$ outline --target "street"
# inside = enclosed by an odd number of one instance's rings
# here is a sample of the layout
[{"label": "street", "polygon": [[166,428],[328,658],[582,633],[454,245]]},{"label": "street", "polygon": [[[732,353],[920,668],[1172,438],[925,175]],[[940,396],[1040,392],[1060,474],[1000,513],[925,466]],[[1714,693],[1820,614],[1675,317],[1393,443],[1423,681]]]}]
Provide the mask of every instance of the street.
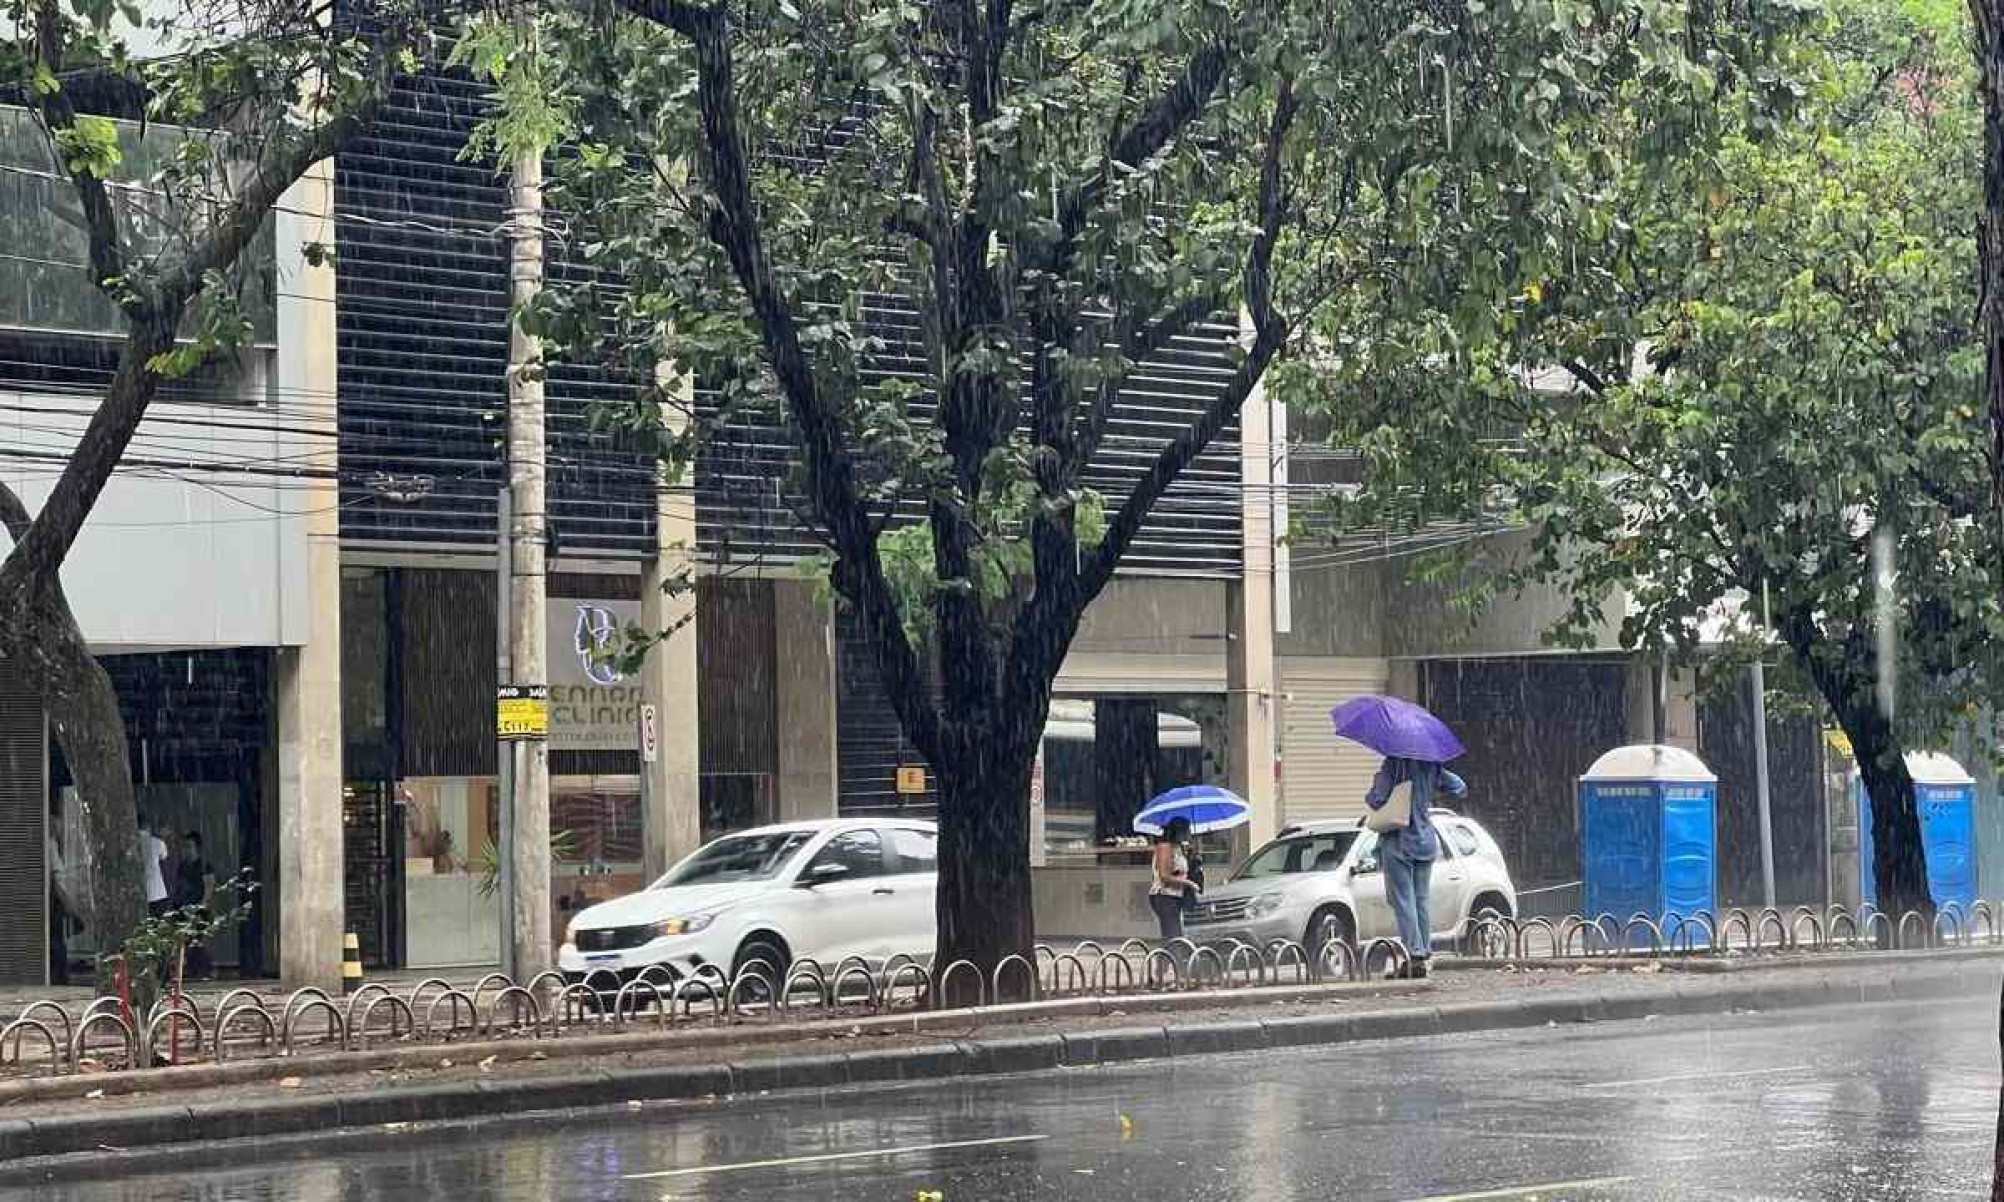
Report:
[{"label": "street", "polygon": [[409,1135],[407,1146],[257,1164],[249,1151],[219,1167],[16,1190],[0,1197],[62,1202],[322,1202],[411,1202],[448,1198],[729,1200],[774,1198],[1000,1200],[1006,1199],[1293,1200],[1337,1198],[1392,1202],[1498,1199],[1925,1199],[1981,1196],[1987,1177],[1997,1083],[1994,1012],[1982,1001],[1647,1022],[1237,1055],[941,1085],[746,1100],[653,1116],[586,1116],[541,1130]]}]

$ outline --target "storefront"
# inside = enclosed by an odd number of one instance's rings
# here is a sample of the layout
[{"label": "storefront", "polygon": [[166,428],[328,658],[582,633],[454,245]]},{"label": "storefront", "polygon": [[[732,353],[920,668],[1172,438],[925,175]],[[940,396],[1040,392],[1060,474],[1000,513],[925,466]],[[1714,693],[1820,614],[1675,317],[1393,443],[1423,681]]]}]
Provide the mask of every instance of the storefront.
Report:
[{"label": "storefront", "polygon": [[[492,699],[496,680],[494,583],[490,571],[352,566],[343,572],[343,663],[349,924],[359,936],[365,965],[439,969],[493,963],[499,958],[498,842],[500,805]],[[645,840],[639,746],[641,683],[621,672],[612,654],[641,617],[638,575],[553,574],[548,605],[553,929],[561,930],[576,909],[645,887]],[[704,837],[774,818],[771,597],[763,582],[704,582],[698,593],[701,826]]]}]

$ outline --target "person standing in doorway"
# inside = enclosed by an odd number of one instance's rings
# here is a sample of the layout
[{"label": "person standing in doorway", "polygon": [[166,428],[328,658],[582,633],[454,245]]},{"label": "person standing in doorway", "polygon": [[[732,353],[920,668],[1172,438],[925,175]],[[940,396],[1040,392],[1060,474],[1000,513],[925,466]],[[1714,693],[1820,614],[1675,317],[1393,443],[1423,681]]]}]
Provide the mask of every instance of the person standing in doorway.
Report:
[{"label": "person standing in doorway", "polygon": [[1184,849],[1191,833],[1189,820],[1176,817],[1155,840],[1153,851],[1153,878],[1149,891],[1149,903],[1157,918],[1162,940],[1166,942],[1183,936],[1183,909],[1186,898],[1199,889],[1190,877],[1188,857]]},{"label": "person standing in doorway", "polygon": [[1364,799],[1372,811],[1383,810],[1401,784],[1410,786],[1410,813],[1402,827],[1380,832],[1378,857],[1387,901],[1410,959],[1392,974],[1400,979],[1423,979],[1429,975],[1431,952],[1430,880],[1433,863],[1439,854],[1439,837],[1430,817],[1430,807],[1439,792],[1458,798],[1466,794],[1466,782],[1438,763],[1390,756],[1382,764]]},{"label": "person standing in doorway", "polygon": [[[206,910],[212,883],[212,871],[203,854],[202,840],[199,832],[190,830],[182,837],[179,857],[175,865],[175,878],[172,899],[173,907],[196,909],[205,920]],[[196,944],[187,947],[184,973],[191,979],[206,979],[212,975],[212,957],[206,945]]]},{"label": "person standing in doorway", "polygon": [[48,828],[45,834],[49,893],[49,984],[54,985],[69,985],[69,967],[68,936],[73,914],[78,912],[71,894],[69,869],[63,857],[57,833],[61,815],[59,807],[52,805]]},{"label": "person standing in doorway", "polygon": [[139,837],[146,901],[149,914],[157,918],[166,913],[170,906],[170,896],[165,881],[165,864],[168,854],[167,847],[154,831],[156,823],[149,817],[142,817],[139,828]]}]

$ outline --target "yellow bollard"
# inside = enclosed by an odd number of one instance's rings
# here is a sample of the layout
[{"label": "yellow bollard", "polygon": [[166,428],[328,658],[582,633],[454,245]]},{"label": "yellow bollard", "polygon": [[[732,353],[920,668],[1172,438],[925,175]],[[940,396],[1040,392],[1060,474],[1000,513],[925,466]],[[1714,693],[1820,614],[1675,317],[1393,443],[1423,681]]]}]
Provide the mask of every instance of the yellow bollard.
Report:
[{"label": "yellow bollard", "polygon": [[358,935],[348,932],[344,937],[344,945],[342,970],[344,994],[352,994],[361,988],[363,981],[363,967],[361,961]]}]

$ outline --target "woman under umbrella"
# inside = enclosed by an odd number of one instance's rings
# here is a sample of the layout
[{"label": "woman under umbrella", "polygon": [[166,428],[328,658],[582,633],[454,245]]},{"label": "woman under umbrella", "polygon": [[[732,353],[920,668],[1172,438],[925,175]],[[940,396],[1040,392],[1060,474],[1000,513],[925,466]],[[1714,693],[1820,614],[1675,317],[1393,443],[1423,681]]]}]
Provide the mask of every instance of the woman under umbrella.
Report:
[{"label": "woman under umbrella", "polygon": [[1136,831],[1155,836],[1152,877],[1148,899],[1164,942],[1183,937],[1184,910],[1202,892],[1202,882],[1188,845],[1193,834],[1229,829],[1246,823],[1250,816],[1250,806],[1230,791],[1213,786],[1198,785],[1173,789],[1152,800],[1133,820]]},{"label": "woman under umbrella", "polygon": [[1392,974],[1399,978],[1422,979],[1428,975],[1431,955],[1430,879],[1433,863],[1439,854],[1439,838],[1429,814],[1437,793],[1461,798],[1467,792],[1465,781],[1442,765],[1464,753],[1463,745],[1440,720],[1419,706],[1398,699],[1373,695],[1352,699],[1331,712],[1336,732],[1386,756],[1366,794],[1366,825],[1379,833],[1379,859],[1386,897],[1410,960]]}]

